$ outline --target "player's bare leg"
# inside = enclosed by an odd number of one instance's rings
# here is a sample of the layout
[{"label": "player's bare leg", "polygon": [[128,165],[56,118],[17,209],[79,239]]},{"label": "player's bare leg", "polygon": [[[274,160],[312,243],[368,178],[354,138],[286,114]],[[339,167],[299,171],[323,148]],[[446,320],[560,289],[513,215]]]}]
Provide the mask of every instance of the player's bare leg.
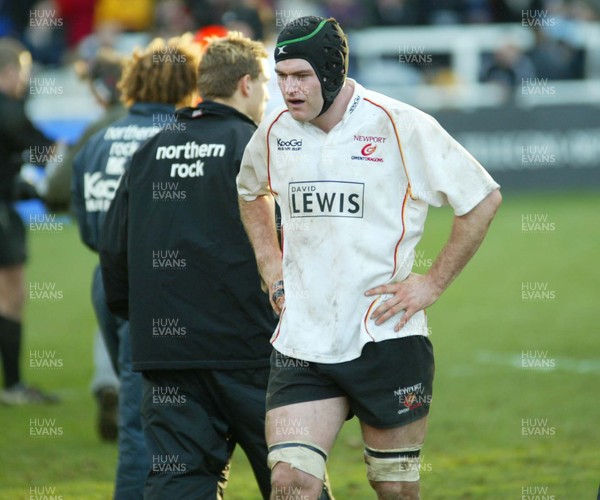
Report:
[{"label": "player's bare leg", "polygon": [[20,398],[13,392],[7,393],[6,389],[16,389],[21,381],[20,368],[20,355],[22,339],[21,328],[21,318],[25,299],[24,268],[22,264],[0,268],[0,365],[2,369],[4,390],[0,392],[0,400],[6,404],[18,404]]},{"label": "player's bare leg", "polygon": [[21,263],[13,266],[0,268],[0,315],[15,321],[20,321],[25,301],[25,278],[24,267]]},{"label": "player's bare leg", "polygon": [[[424,441],[427,425],[427,416],[403,426],[389,429],[378,429],[361,422],[361,427],[365,446],[373,450],[396,450],[421,447]],[[376,492],[379,500],[419,500],[419,481],[380,481],[370,479],[370,483]],[[403,463],[398,458],[396,471],[401,470]],[[418,461],[409,465],[418,468]]]},{"label": "player's bare leg", "polygon": [[[276,408],[267,412],[266,419],[266,431],[267,443],[270,449],[276,444],[298,442],[312,445],[328,454],[332,447],[336,437],[347,416],[349,408],[346,397],[340,397],[294,404]],[[288,462],[278,461],[272,468],[271,477],[272,489],[271,500],[277,500],[283,498],[289,498],[307,500],[315,500],[320,497],[323,487],[323,480],[298,468],[292,468]]]}]

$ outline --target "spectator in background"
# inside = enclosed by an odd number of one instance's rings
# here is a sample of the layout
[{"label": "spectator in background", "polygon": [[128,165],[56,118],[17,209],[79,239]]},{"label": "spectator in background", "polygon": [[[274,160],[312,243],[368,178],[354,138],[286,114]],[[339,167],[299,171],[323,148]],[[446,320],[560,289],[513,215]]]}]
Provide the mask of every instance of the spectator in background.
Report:
[{"label": "spectator in background", "polygon": [[195,29],[210,25],[222,24],[230,31],[238,31],[255,40],[263,40],[265,36],[264,29],[265,23],[272,17],[274,7],[270,6],[265,0],[184,0],[189,12],[193,18]]},{"label": "spectator in background", "polygon": [[563,41],[550,38],[546,32],[542,30],[535,30],[534,34],[536,40],[535,45],[530,54],[531,60],[535,68],[537,78],[547,78],[553,80],[571,79],[577,76],[581,76],[577,70],[577,64],[578,58],[576,52],[570,45]]},{"label": "spectator in background", "polygon": [[194,21],[195,27],[199,27],[214,24],[220,24],[222,21],[223,14],[229,10],[231,2],[227,0],[183,0]]},{"label": "spectator in background", "polygon": [[492,3],[493,20],[497,23],[521,23],[523,16],[523,11],[538,11],[546,8],[546,0],[488,0]]},{"label": "spectator in background", "polygon": [[57,66],[61,64],[62,56],[66,46],[66,35],[68,32],[65,20],[61,15],[58,3],[52,0],[37,1],[30,5],[23,29],[22,40],[30,51],[34,60],[39,63],[47,65]]},{"label": "spectator in background", "polygon": [[24,384],[21,379],[20,364],[20,355],[22,340],[22,317],[25,300],[25,277],[24,266],[26,259],[25,227],[12,205],[18,197],[15,186],[23,159],[23,153],[29,149],[32,163],[45,163],[55,152],[53,142],[31,123],[25,112],[23,98],[28,87],[31,64],[31,55],[22,44],[13,39],[3,38],[0,42],[0,246],[0,350],[4,379],[4,388],[0,394],[0,402],[10,405],[17,405],[33,403],[53,403],[59,401],[56,397]]},{"label": "spectator in background", "polygon": [[123,61],[123,56],[108,48],[101,48],[96,57],[90,61],[81,60],[76,63],[75,68],[80,77],[88,82],[92,95],[105,111],[102,117],[87,127],[77,142],[69,149],[62,162],[47,166],[47,190],[44,197],[45,204],[52,210],[60,211],[69,209],[71,204],[71,180],[74,157],[95,133],[127,114],[126,109],[121,104],[119,91],[117,85],[121,75],[121,68]]},{"label": "spectator in background", "polygon": [[439,25],[459,24],[464,17],[465,6],[463,1],[459,0],[422,0],[418,3],[421,10],[422,21],[426,24]]},{"label": "spectator in background", "polygon": [[464,23],[481,24],[490,23],[493,18],[492,2],[489,0],[466,0],[465,2]]},{"label": "spectator in background", "polygon": [[418,23],[419,15],[419,10],[417,0],[376,0],[374,3],[375,24],[383,26],[390,25],[414,25]]},{"label": "spectator in background", "polygon": [[59,16],[63,22],[66,33],[66,42],[68,47],[74,49],[81,40],[93,32],[94,24],[94,12],[96,0],[55,0],[55,5]]},{"label": "spectator in background", "polygon": [[257,8],[250,1],[246,1],[234,6],[223,14],[221,23],[226,26],[229,31],[237,31],[254,40],[264,40],[264,31],[262,22]]},{"label": "spectator in background", "polygon": [[[70,148],[61,162],[47,166],[47,189],[43,199],[49,208],[56,211],[69,210],[71,201],[71,182],[74,157],[94,134],[116,120],[127,114],[120,102],[120,94],[117,88],[117,84],[120,78],[123,59],[119,54],[109,49],[101,49],[96,57],[90,61],[79,61],[76,65],[76,70],[82,78],[88,81],[91,91],[97,101],[105,110],[104,115],[86,129],[75,145]],[[98,404],[97,429],[102,440],[113,441],[117,439],[117,414],[119,383],[116,375],[118,355],[118,340],[115,336],[105,335],[98,329],[94,339],[94,374],[91,386],[91,390]],[[110,357],[106,348],[111,352]]]},{"label": "spectator in background", "polygon": [[325,13],[324,17],[335,17],[340,23],[344,25],[349,29],[358,29],[366,27],[369,23],[367,5],[361,1],[353,0],[326,0],[323,4],[324,13]]},{"label": "spectator in background", "polygon": [[[196,89],[199,54],[197,47],[188,36],[169,40],[155,39],[145,50],[138,50],[126,64],[118,86],[122,94],[121,98],[128,108],[128,114],[93,135],[75,157],[73,165],[73,202],[83,242],[93,251],[98,252],[101,232],[106,214],[129,160],[138,147],[147,139],[159,132],[162,126],[172,124],[169,119],[177,106],[189,105]],[[99,265],[94,271],[92,296],[97,318],[108,345],[117,346],[118,353],[111,349],[114,364],[118,366],[120,382],[119,407],[119,453],[114,499],[119,500],[141,499],[144,482],[150,470],[150,459],[145,446],[140,415],[141,393],[141,375],[132,371],[128,322],[114,316],[108,311]]]},{"label": "spectator in background", "polygon": [[194,19],[183,0],[163,0],[156,5],[155,14],[155,29],[154,31],[156,35],[165,38],[169,38],[187,32],[196,30],[196,25]]},{"label": "spectator in background", "polygon": [[128,0],[125,2],[121,0],[97,0],[95,4],[94,19],[94,23],[96,27],[100,26],[105,23],[117,25],[120,31],[147,31],[151,29],[153,23],[155,3],[153,0]]},{"label": "spectator in background", "polygon": [[22,0],[18,1],[0,1],[0,37],[10,37],[22,40],[25,29],[29,25],[30,11],[36,2],[35,0]]},{"label": "spectator in background", "polygon": [[521,86],[524,79],[535,78],[535,69],[529,58],[524,54],[520,50],[517,46],[511,43],[507,43],[495,52],[491,61],[483,72],[481,80],[484,82],[492,82],[497,84],[504,90],[507,99],[513,95],[513,91],[516,87]]}]

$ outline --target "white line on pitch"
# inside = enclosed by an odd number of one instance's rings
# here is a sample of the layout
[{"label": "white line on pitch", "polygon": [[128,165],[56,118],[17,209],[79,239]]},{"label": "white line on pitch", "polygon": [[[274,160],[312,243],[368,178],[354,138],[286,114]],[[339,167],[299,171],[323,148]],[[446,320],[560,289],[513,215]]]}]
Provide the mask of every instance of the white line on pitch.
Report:
[{"label": "white line on pitch", "polygon": [[509,366],[520,369],[544,372],[559,370],[577,373],[600,373],[600,359],[583,359],[560,357],[548,357],[547,353],[539,357],[532,356],[524,353],[534,353],[537,351],[524,351],[520,354],[507,353],[484,351],[479,351],[476,355],[475,361],[482,364],[501,366]]}]

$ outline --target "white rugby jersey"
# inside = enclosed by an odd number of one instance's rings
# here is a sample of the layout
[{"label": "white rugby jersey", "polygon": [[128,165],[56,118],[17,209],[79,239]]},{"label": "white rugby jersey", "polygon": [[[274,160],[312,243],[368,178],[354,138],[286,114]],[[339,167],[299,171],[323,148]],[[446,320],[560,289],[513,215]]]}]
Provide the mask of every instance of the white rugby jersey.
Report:
[{"label": "white rugby jersey", "polygon": [[364,297],[365,291],[378,285],[405,280],[411,271],[415,255],[414,250],[422,235],[428,207],[450,204],[456,215],[465,215],[498,186],[481,165],[430,116],[408,105],[368,90],[354,82],[355,90],[342,120],[328,134],[313,125],[294,120],[286,109],[275,110],[261,124],[246,148],[237,182],[240,196],[249,202],[258,196],[272,194],[281,208],[283,238],[283,275],[285,286],[285,306],[271,341],[276,349],[287,356],[322,363],[338,363],[358,358],[365,343],[407,336],[428,334],[425,311],[417,312],[400,332],[393,331],[403,312],[378,325],[368,317],[386,296]]}]

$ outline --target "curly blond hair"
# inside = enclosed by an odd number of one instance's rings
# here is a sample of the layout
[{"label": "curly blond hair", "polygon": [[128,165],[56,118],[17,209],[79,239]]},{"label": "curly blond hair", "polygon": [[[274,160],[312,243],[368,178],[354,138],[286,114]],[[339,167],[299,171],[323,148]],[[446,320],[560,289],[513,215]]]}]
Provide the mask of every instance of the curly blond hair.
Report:
[{"label": "curly blond hair", "polygon": [[179,37],[170,38],[167,42],[161,38],[156,38],[144,49],[135,51],[129,60],[125,61],[122,76],[117,86],[121,92],[121,100],[127,107],[137,102],[152,102],[177,105],[181,104],[197,90],[198,76],[198,66],[200,59],[200,46],[194,42],[191,34],[186,34]]}]

